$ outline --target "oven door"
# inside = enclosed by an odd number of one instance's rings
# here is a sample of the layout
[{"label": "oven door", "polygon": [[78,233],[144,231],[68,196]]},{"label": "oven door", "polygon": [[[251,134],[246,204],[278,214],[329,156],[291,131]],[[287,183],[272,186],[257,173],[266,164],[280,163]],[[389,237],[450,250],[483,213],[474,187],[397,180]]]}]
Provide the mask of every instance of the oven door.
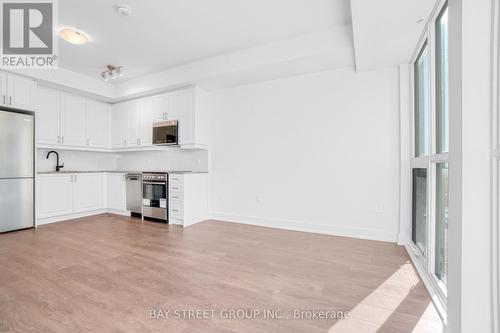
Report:
[{"label": "oven door", "polygon": [[164,121],[153,124],[153,144],[158,145],[178,145],[178,122],[174,120],[171,121]]},{"label": "oven door", "polygon": [[167,215],[168,209],[167,191],[166,182],[151,182],[143,181],[143,216],[147,218],[152,218],[160,220],[168,221],[168,217]]},{"label": "oven door", "polygon": [[143,206],[146,207],[167,208],[166,187],[166,182],[151,182],[143,181]]}]

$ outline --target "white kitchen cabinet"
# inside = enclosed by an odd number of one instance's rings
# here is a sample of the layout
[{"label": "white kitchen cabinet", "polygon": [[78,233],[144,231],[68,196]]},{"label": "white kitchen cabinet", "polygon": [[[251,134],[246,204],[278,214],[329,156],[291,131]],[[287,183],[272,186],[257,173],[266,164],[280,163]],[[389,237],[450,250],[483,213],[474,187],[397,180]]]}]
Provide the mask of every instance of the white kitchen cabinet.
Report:
[{"label": "white kitchen cabinet", "polygon": [[195,121],[194,117],[195,113],[195,93],[193,89],[187,89],[180,92],[180,111],[179,128],[180,132],[179,134],[180,144],[183,145],[193,144],[195,141]]},{"label": "white kitchen cabinet", "polygon": [[38,175],[36,184],[37,192],[36,200],[37,198],[37,218],[43,218],[71,214],[73,211],[73,190],[72,175],[68,174],[56,174],[58,175],[49,174],[47,175]]},{"label": "white kitchen cabinet", "polygon": [[208,199],[208,174],[204,173],[189,173],[183,174],[177,173],[170,173],[169,178],[169,223],[181,225],[185,227],[205,220],[209,218]]},{"label": "white kitchen cabinet", "polygon": [[61,93],[61,143],[65,145],[74,146],[82,146],[86,145],[86,121],[85,98],[76,95],[65,93]]},{"label": "white kitchen cabinet", "polygon": [[159,121],[165,119],[167,113],[165,96],[163,95],[143,99],[139,101],[141,113],[141,145],[145,146],[152,145],[152,127],[154,122]]},{"label": "white kitchen cabinet", "polygon": [[93,100],[87,99],[86,104],[86,145],[92,147],[101,148],[105,148],[109,147],[109,127],[110,109],[108,104]]},{"label": "white kitchen cabinet", "polygon": [[83,212],[97,210],[104,208],[103,193],[103,174],[99,173],[79,173],[73,175],[73,213]]},{"label": "white kitchen cabinet", "polygon": [[120,103],[112,106],[111,117],[111,142],[112,148],[125,148],[127,145],[127,137],[128,117],[128,113],[127,109],[128,103]]},{"label": "white kitchen cabinet", "polygon": [[180,112],[179,121],[179,137],[181,148],[190,149],[207,148],[208,144],[208,122],[209,110],[211,106],[211,101],[208,94],[204,91],[196,87],[181,90],[179,97]]},{"label": "white kitchen cabinet", "polygon": [[181,116],[180,107],[180,92],[178,91],[174,91],[166,94],[165,93],[166,105],[166,114],[162,116],[164,119],[169,120],[175,120],[179,121]]},{"label": "white kitchen cabinet", "polygon": [[26,110],[33,111],[35,108],[35,104],[36,82],[32,79],[17,75],[0,72],[0,105]]},{"label": "white kitchen cabinet", "polygon": [[36,88],[36,84],[34,80],[20,76],[9,74],[7,76],[7,85],[8,105],[14,108],[33,111],[34,107],[35,94]]},{"label": "white kitchen cabinet", "polygon": [[8,106],[8,99],[7,82],[8,74],[4,72],[0,72],[0,95],[1,93],[0,100],[0,105],[7,106]]},{"label": "white kitchen cabinet", "polygon": [[[98,101],[44,87],[39,87],[36,94],[37,114],[37,144],[44,148],[57,148],[62,146],[66,149],[81,150],[105,150],[134,148],[132,150],[151,149],[152,143],[152,127],[154,122],[161,120],[179,120],[179,146],[184,149],[206,149],[208,141],[208,120],[210,105],[210,100],[207,93],[196,87],[188,88],[146,98],[119,103],[112,106]],[[3,83],[8,77],[0,73],[0,89],[3,89]]]},{"label": "white kitchen cabinet", "polygon": [[105,177],[106,177],[106,197],[107,195],[106,204],[106,208],[119,211],[126,211],[126,190],[125,173],[107,173]]},{"label": "white kitchen cabinet", "polygon": [[62,146],[72,148],[82,149],[85,147],[93,149],[109,149],[110,127],[110,108],[109,104],[89,99],[76,95],[63,92],[50,88],[39,86],[36,95],[37,144],[57,148]]},{"label": "white kitchen cabinet", "polygon": [[37,175],[37,181],[36,185],[37,191],[36,199],[37,215],[38,224],[48,223],[88,215],[103,213],[107,211],[127,215],[126,206],[126,186],[124,173],[97,173],[75,173],[41,174]]},{"label": "white kitchen cabinet", "polygon": [[36,109],[37,143],[46,144],[60,144],[60,104],[59,91],[52,89],[38,86],[36,100],[37,107]]},{"label": "white kitchen cabinet", "polygon": [[130,147],[140,146],[142,138],[141,137],[141,128],[142,130],[141,121],[141,112],[140,103],[137,101],[126,102],[127,122],[127,146]]}]

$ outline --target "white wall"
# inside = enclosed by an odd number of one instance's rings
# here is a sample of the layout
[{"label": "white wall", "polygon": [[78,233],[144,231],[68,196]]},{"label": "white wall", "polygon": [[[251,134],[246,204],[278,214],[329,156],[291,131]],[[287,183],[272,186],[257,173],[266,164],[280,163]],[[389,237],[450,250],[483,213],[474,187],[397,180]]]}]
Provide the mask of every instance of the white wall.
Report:
[{"label": "white wall", "polygon": [[492,304],[494,287],[499,281],[492,281],[492,222],[499,223],[492,220],[492,113],[492,14],[494,10],[492,1],[460,0],[449,0],[450,30],[450,136],[449,171],[450,181],[448,251],[449,255],[448,288],[448,325],[447,332],[454,333],[485,332],[499,332],[493,325]]},{"label": "white wall", "polygon": [[[63,171],[108,171],[115,170],[117,166],[115,154],[109,153],[73,151],[55,149],[59,153],[60,163],[64,163]],[[55,171],[56,161],[56,156],[52,154],[47,160],[46,158],[47,154],[51,149],[37,149],[37,172],[50,171]]]},{"label": "white wall", "polygon": [[398,217],[399,119],[399,88],[397,67],[373,72],[357,73],[352,69],[329,71],[238,87],[215,92],[216,107],[212,116],[210,163],[211,209],[214,218],[277,227],[391,241],[396,241],[399,227]]}]

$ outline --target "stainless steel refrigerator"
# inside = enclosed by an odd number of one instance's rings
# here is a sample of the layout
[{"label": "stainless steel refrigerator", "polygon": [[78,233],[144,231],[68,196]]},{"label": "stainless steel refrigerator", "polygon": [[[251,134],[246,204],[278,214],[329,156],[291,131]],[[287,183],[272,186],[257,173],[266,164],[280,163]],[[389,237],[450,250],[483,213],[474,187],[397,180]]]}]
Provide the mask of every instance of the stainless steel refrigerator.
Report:
[{"label": "stainless steel refrigerator", "polygon": [[34,121],[35,121],[33,113],[0,109],[0,232],[29,228],[34,226]]}]

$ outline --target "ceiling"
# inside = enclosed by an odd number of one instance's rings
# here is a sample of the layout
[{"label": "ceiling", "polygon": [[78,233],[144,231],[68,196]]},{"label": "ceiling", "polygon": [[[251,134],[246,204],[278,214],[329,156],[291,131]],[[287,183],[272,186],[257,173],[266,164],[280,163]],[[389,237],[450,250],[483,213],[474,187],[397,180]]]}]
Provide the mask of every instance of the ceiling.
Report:
[{"label": "ceiling", "polygon": [[[76,46],[61,40],[59,44],[59,67],[97,78],[106,64],[124,65],[126,75],[115,82],[123,81],[157,71],[228,53],[317,31],[350,24],[351,17],[349,0],[178,0],[162,1],[154,0],[59,0],[59,26],[81,29],[90,36],[92,42],[83,46]],[[117,14],[116,7],[123,4],[128,5],[134,11],[130,17],[123,17]]]},{"label": "ceiling", "polygon": [[427,21],[437,1],[435,0],[351,0],[352,20],[356,67],[357,71],[364,71],[393,66],[410,62],[413,53]]}]

